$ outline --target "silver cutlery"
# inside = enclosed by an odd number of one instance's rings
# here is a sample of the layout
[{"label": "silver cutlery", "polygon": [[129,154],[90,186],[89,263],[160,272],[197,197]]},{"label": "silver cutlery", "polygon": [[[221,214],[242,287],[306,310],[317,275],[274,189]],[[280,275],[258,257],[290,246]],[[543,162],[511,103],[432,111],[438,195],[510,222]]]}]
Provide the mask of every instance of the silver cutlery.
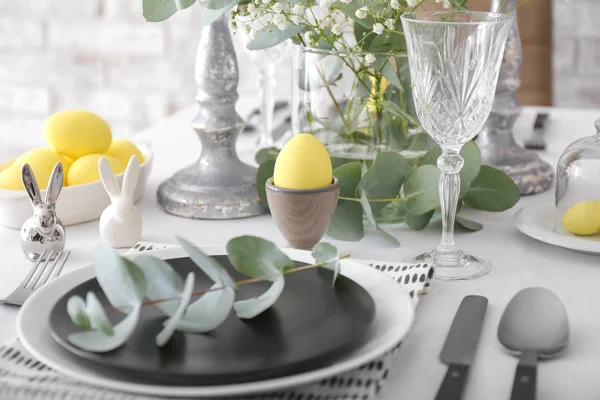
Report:
[{"label": "silver cutlery", "polygon": [[465,297],[462,301],[451,326],[440,356],[441,361],[449,366],[444,379],[437,393],[436,400],[456,400],[461,398],[476,351],[487,307],[488,301],[485,297],[479,296],[471,295]]},{"label": "silver cutlery", "polygon": [[545,150],[546,146],[544,135],[545,131],[546,123],[548,119],[549,115],[546,113],[538,113],[535,120],[533,130],[531,135],[524,140],[524,147],[528,149],[537,150]]},{"label": "silver cutlery", "polygon": [[519,362],[516,369],[510,400],[532,400],[536,399],[537,377],[537,358],[551,358],[557,356],[569,343],[569,324],[567,314],[563,304],[557,296],[549,290],[544,288],[527,288],[516,294],[507,306],[501,318],[498,330],[498,337],[501,343],[512,353],[519,355]]},{"label": "silver cutlery", "polygon": [[[259,128],[260,122],[260,118],[261,110],[260,108],[256,108],[247,115],[245,119],[245,124],[244,128],[242,132],[249,133],[253,132]],[[288,101],[276,101],[274,105],[273,111],[276,112],[280,110],[288,107]]]},{"label": "silver cutlery", "polygon": [[0,299],[0,304],[5,304],[19,306],[23,305],[25,301],[35,290],[43,285],[53,278],[59,276],[71,252],[69,251],[54,252],[48,249],[41,254],[28,274],[14,291],[8,295],[5,299]]}]

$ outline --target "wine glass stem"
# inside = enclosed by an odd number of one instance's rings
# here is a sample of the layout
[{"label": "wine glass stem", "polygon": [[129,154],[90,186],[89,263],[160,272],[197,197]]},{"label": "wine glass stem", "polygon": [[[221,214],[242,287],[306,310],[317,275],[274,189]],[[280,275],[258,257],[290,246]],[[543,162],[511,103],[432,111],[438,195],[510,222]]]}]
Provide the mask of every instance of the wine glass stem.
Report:
[{"label": "wine glass stem", "polygon": [[262,68],[261,69],[261,82],[260,80],[261,88],[262,102],[261,106],[262,126],[262,132],[259,141],[259,147],[270,147],[274,145],[274,140],[272,136],[272,131],[274,108],[274,87],[276,83],[275,78],[275,67],[270,63]]},{"label": "wine glass stem", "polygon": [[436,264],[450,267],[455,266],[459,266],[463,256],[462,252],[457,249],[454,240],[454,227],[456,212],[460,190],[460,177],[459,173],[464,163],[463,159],[459,154],[460,147],[442,147],[443,152],[436,162],[441,172],[439,187],[443,229],[442,234],[441,242],[439,246],[434,252],[434,259]]}]

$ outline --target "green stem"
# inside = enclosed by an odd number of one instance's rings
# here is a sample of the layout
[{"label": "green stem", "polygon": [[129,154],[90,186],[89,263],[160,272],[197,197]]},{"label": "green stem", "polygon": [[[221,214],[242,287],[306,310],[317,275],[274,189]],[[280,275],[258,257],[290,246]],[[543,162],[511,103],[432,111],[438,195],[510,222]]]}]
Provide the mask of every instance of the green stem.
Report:
[{"label": "green stem", "polygon": [[[303,271],[324,266],[328,263],[328,261],[322,262],[291,269],[283,272],[284,275]],[[237,286],[254,283],[272,278],[273,277],[265,275],[260,277],[252,278],[247,279],[235,282]],[[147,301],[140,303],[144,306],[157,304],[169,301],[179,300],[180,296],[176,297],[152,300]],[[224,289],[225,287],[222,286],[211,289],[201,290],[193,292],[192,296],[202,295],[206,293]],[[129,306],[123,306],[119,307],[108,307],[104,308],[105,312],[110,312],[125,309],[132,308]],[[338,259],[345,259],[350,257],[350,253],[345,255],[341,256]]]}]

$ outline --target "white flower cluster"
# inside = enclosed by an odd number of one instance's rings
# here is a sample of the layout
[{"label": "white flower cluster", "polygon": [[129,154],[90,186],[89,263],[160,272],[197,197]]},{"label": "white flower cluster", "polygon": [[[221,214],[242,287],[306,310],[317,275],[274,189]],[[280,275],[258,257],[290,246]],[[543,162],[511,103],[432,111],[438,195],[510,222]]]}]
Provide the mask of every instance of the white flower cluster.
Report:
[{"label": "white flower cluster", "polygon": [[[251,39],[255,38],[258,31],[265,29],[273,29],[286,30],[292,25],[301,25],[306,27],[307,32],[303,36],[306,45],[311,46],[326,42],[330,45],[340,46],[349,50],[354,46],[359,49],[361,38],[356,38],[354,45],[347,42],[345,34],[356,20],[365,20],[372,21],[372,34],[381,35],[398,34],[399,18],[402,13],[418,5],[423,0],[380,0],[363,1],[363,6],[355,10],[353,15],[348,13],[348,5],[357,0],[242,0],[234,11],[233,16],[232,28],[245,30]],[[435,0],[436,3],[441,3],[446,9],[451,7],[450,0]],[[365,32],[365,36],[370,34]]]}]

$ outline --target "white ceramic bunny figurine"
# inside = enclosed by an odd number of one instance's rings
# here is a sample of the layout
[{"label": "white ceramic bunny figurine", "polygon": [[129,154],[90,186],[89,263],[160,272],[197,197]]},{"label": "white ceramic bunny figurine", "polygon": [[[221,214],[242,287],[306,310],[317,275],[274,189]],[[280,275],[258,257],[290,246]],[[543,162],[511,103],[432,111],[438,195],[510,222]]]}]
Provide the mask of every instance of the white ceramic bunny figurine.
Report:
[{"label": "white ceramic bunny figurine", "polygon": [[111,199],[111,204],[103,212],[100,219],[99,224],[100,235],[111,247],[116,248],[133,247],[141,238],[142,230],[142,220],[141,215],[135,206],[133,200],[135,191],[139,177],[139,159],[134,154],[131,158],[127,166],[124,177],[121,191],[107,159],[103,157],[99,160],[98,165],[100,176],[105,189]]},{"label": "white ceramic bunny figurine", "polygon": [[55,208],[63,183],[63,167],[61,163],[57,163],[53,169],[48,184],[44,201],[42,201],[40,190],[33,172],[31,168],[28,164],[24,164],[21,169],[23,185],[33,207],[34,215],[26,220],[21,229],[21,241],[22,249],[29,259],[36,260],[47,250],[51,250],[57,253],[63,250],[66,238],[64,226],[57,216]]}]

